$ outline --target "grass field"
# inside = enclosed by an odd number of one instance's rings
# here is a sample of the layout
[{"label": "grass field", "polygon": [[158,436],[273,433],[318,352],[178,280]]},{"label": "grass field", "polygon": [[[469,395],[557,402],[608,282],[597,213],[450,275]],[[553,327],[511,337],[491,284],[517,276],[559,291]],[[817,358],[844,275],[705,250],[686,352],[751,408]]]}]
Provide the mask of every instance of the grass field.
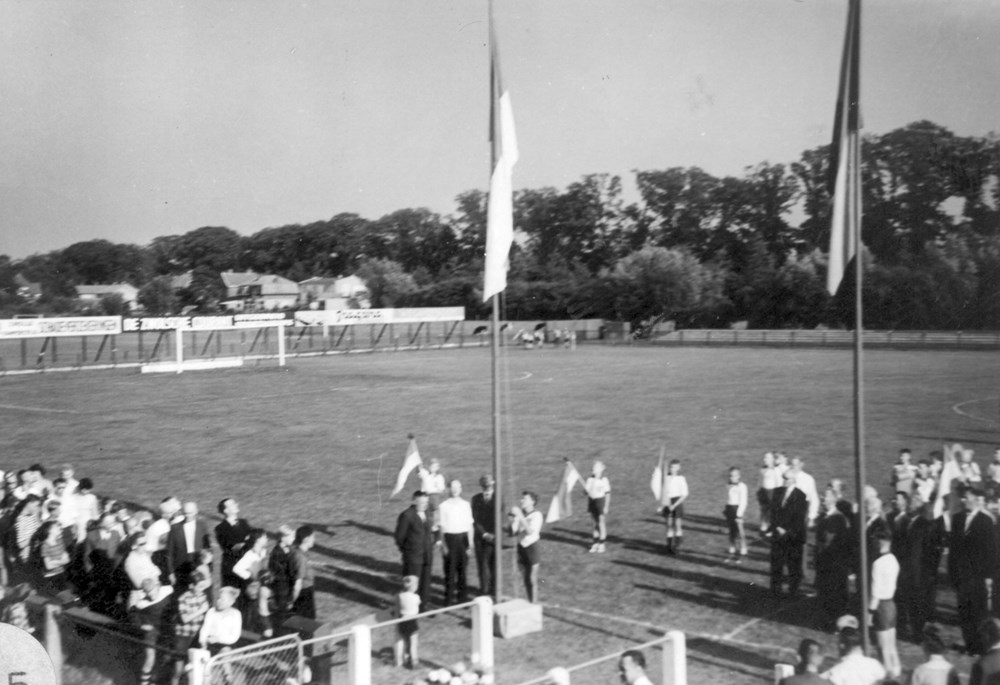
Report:
[{"label": "grass field", "polygon": [[[496,643],[503,684],[540,675],[549,667],[593,658],[672,628],[688,633],[691,683],[767,682],[773,663],[804,636],[813,635],[810,602],[778,607],[767,598],[767,548],[756,542],[748,565],[726,567],[721,513],[727,467],[744,466],[753,488],[761,454],[772,448],[803,456],[819,485],[838,475],[853,484],[851,353],[846,350],[723,349],[583,346],[576,350],[510,351],[504,359],[504,487],[511,492],[534,488],[546,506],[557,485],[563,457],[570,457],[585,474],[596,457],[605,460],[613,487],[607,555],[591,555],[583,494],[577,491],[577,516],[545,528],[541,575],[547,625],[543,633]],[[408,498],[387,499],[411,432],[416,434],[422,455],[439,457],[446,475],[461,478],[470,497],[491,461],[490,361],[488,349],[296,359],[288,367],[148,376],[130,372],[77,372],[3,378],[0,468],[70,461],[106,495],[152,506],[168,493],[196,501],[214,521],[217,500],[236,496],[250,522],[273,531],[280,523],[311,523],[318,528],[320,614],[337,620],[387,605],[395,588],[399,560],[390,533]],[[900,447],[909,445],[919,458],[947,441],[972,446],[983,464],[1000,439],[993,356],[989,353],[872,351],[865,356],[869,481],[886,490],[889,467]],[[681,459],[692,490],[685,552],[677,559],[662,555],[662,527],[647,483],[658,452],[665,443],[668,456]],[[430,618],[422,628],[423,656],[449,663],[464,649],[452,621]],[[376,673],[381,683],[399,679],[402,674],[381,666]],[[507,565],[504,592],[514,595],[516,577]],[[611,664],[592,682],[610,682],[616,675]],[[942,593],[944,617],[951,616],[949,593]],[[917,652],[909,647],[903,654],[912,667]]]}]

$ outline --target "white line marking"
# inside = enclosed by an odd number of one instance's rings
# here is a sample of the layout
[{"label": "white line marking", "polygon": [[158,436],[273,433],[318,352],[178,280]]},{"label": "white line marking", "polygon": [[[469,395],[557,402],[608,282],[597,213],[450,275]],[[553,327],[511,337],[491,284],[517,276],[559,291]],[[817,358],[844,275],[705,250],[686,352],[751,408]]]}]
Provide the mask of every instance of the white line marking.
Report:
[{"label": "white line marking", "polygon": [[963,411],[962,407],[966,405],[990,401],[994,401],[998,399],[997,397],[989,397],[985,398],[965,401],[952,406],[952,411],[958,414],[976,421],[993,424],[994,420],[985,418],[971,414],[967,412]]},{"label": "white line marking", "polygon": [[80,412],[72,410],[63,410],[46,408],[23,406],[0,404],[0,409],[7,409],[15,411],[21,411],[47,413],[62,414],[79,414]]}]

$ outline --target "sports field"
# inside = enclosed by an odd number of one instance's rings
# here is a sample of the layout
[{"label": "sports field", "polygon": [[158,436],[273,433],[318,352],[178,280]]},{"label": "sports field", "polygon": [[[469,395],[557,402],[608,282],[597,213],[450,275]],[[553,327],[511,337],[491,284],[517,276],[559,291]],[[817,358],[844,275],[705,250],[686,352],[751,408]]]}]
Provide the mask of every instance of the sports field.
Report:
[{"label": "sports field", "polygon": [[[812,631],[810,601],[778,606],[767,598],[767,547],[755,542],[748,565],[728,567],[721,512],[728,466],[744,466],[752,490],[761,454],[771,448],[802,456],[820,485],[836,475],[848,479],[853,497],[852,368],[850,350],[724,349],[583,346],[578,349],[508,350],[503,360],[505,489],[535,489],[546,507],[557,486],[565,456],[585,474],[596,457],[606,461],[613,489],[607,555],[588,554],[589,525],[579,489],[576,516],[545,528],[541,576],[546,625],[544,633],[497,643],[500,682],[512,683],[542,674],[547,668],[601,656],[670,628],[688,633],[690,683],[767,682],[774,661]],[[216,501],[233,495],[253,524],[273,530],[281,523],[316,525],[320,615],[346,619],[387,605],[396,589],[398,558],[391,536],[397,514],[408,505],[408,497],[388,498],[411,431],[424,457],[438,456],[446,475],[461,478],[470,497],[479,475],[491,468],[490,350],[475,349],[291,359],[289,367],[142,376],[134,371],[53,373],[0,379],[1,467],[70,462],[105,495],[152,506],[168,493],[196,501],[214,522]],[[974,448],[983,464],[1000,441],[993,354],[982,352],[869,352],[865,358],[869,481],[885,490],[897,449],[908,445],[919,458],[947,441]],[[685,549],[677,559],[662,554],[662,531],[648,483],[661,444],[670,458],[680,458],[691,488]],[[461,638],[447,619],[428,619],[421,627],[424,659],[449,663],[461,656]],[[409,674],[378,667],[379,681],[396,682]],[[610,682],[617,677],[611,664],[591,682]],[[508,564],[504,593],[520,591]],[[951,595],[941,592],[944,618],[951,618]],[[912,668],[917,650],[903,650]]]}]

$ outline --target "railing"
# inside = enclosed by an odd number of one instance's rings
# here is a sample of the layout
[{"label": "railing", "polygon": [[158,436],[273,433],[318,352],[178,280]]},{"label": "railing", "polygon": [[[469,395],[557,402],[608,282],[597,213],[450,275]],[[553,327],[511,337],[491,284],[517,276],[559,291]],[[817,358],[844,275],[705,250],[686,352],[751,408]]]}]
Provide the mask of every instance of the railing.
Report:
[{"label": "railing", "polygon": [[[680,631],[669,631],[663,637],[627,648],[641,651],[656,647],[659,654],[659,666],[651,659],[647,666],[647,672],[660,674],[650,679],[665,685],[687,685],[686,643],[684,633]],[[553,683],[560,685],[569,685],[573,682],[611,682],[616,679],[616,672],[608,670],[595,675],[592,669],[599,666],[605,666],[618,661],[622,654],[621,650],[591,660],[563,667],[559,666],[552,668],[545,675],[517,684],[521,685],[539,685]]]},{"label": "railing", "polygon": [[[832,330],[681,329],[653,339],[650,343],[658,345],[697,346],[773,346],[804,347],[851,347],[854,343],[854,331]],[[868,348],[992,350],[1000,349],[1000,332],[928,331],[882,331],[864,330],[862,342]]]}]

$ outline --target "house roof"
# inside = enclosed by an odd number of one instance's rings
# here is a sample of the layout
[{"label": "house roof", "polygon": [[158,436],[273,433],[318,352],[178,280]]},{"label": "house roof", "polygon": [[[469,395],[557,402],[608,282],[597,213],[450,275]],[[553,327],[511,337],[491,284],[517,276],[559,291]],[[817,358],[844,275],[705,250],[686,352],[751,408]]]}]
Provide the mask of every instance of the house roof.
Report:
[{"label": "house roof", "polygon": [[114,284],[82,285],[75,286],[78,296],[89,295],[98,296],[115,293],[132,296],[138,293],[138,288],[128,283],[118,283]]},{"label": "house roof", "polygon": [[260,275],[251,271],[245,272],[220,272],[220,277],[227,288],[236,287],[255,282]]}]

